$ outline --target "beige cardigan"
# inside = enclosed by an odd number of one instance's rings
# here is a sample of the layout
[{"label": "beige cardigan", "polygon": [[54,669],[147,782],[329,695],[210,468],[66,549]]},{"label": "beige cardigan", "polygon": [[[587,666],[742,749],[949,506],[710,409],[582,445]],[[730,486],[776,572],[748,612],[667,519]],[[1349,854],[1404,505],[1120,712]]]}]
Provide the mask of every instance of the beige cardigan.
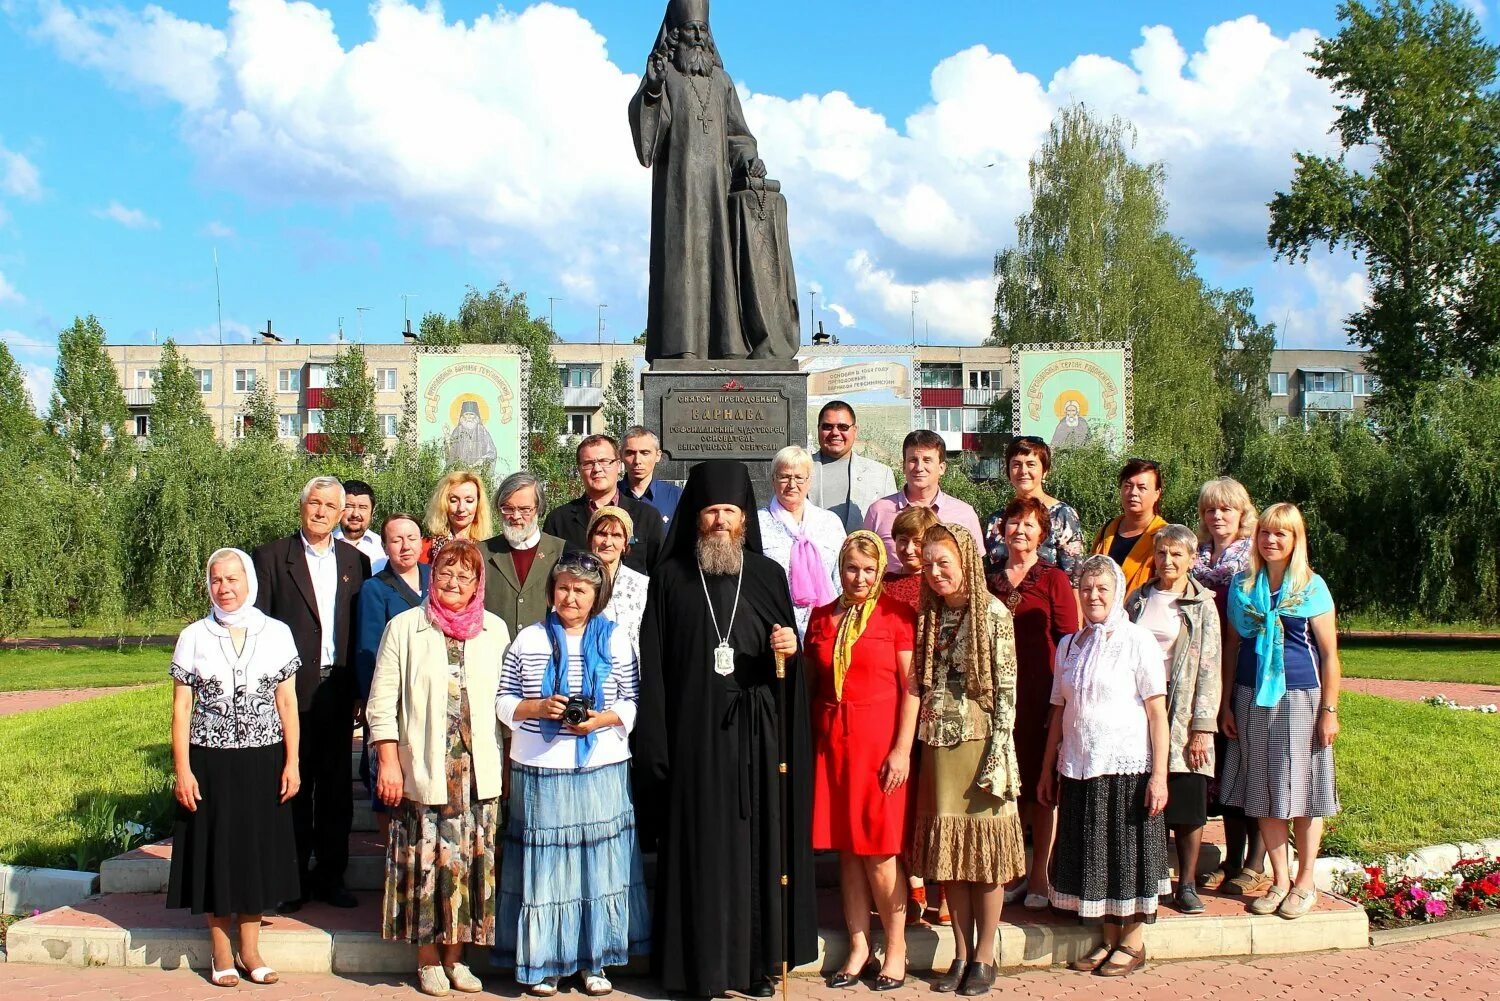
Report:
[{"label": "beige cardigan", "polygon": [[[447,713],[449,674],[445,636],[427,620],[425,608],[417,607],[399,614],[388,623],[381,640],[365,712],[372,745],[384,741],[396,741],[404,779],[404,798],[427,805],[448,805],[446,762],[448,752]],[[472,760],[479,799],[493,799],[501,794],[503,782],[500,725],[495,711],[502,657],[511,637],[502,619],[486,611],[481,634],[464,645],[465,680],[472,720]]]}]

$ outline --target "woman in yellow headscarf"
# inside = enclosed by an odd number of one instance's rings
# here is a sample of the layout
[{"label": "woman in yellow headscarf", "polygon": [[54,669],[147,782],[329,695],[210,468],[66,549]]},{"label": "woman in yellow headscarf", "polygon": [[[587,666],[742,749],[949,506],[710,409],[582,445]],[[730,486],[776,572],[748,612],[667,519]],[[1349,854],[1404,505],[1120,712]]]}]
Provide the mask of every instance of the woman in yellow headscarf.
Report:
[{"label": "woman in yellow headscarf", "polygon": [[878,991],[894,990],[904,984],[906,969],[905,927],[906,887],[898,858],[906,841],[910,799],[907,786],[919,702],[911,672],[916,616],[905,604],[881,595],[887,559],[883,540],[871,531],[859,530],[847,537],[837,557],[843,595],[811,613],[804,645],[814,696],[813,714],[815,741],[813,848],[839,851],[843,909],[850,937],[850,951],[843,966],[827,982],[834,987],[853,986],[871,956],[870,911],[879,912],[886,945],[884,963],[871,987]]}]

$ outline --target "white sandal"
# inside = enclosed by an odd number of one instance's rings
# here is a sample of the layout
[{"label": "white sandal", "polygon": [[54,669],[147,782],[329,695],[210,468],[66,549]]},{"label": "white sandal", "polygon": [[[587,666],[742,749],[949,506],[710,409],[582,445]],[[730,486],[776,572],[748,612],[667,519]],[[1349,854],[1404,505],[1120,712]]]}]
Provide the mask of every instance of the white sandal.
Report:
[{"label": "white sandal", "polygon": [[219,970],[210,963],[211,972],[210,981],[214,986],[222,988],[233,988],[238,986],[240,980],[237,970],[232,967],[227,970]]},{"label": "white sandal", "polygon": [[279,980],[279,975],[276,970],[268,966],[260,966],[250,970],[240,959],[236,957],[235,964],[236,970],[251,983],[257,985],[275,985]]},{"label": "white sandal", "polygon": [[613,985],[601,970],[599,973],[586,973],[583,978],[584,993],[592,997],[599,997],[609,994],[613,991]]}]

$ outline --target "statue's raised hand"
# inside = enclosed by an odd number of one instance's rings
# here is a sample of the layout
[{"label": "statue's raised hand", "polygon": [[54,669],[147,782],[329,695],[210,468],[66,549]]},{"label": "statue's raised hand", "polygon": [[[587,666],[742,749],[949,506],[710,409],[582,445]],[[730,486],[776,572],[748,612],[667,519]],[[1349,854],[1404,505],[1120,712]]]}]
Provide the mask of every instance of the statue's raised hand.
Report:
[{"label": "statue's raised hand", "polygon": [[646,81],[648,90],[653,93],[660,92],[666,76],[666,59],[660,52],[653,52],[648,61],[646,72]]}]

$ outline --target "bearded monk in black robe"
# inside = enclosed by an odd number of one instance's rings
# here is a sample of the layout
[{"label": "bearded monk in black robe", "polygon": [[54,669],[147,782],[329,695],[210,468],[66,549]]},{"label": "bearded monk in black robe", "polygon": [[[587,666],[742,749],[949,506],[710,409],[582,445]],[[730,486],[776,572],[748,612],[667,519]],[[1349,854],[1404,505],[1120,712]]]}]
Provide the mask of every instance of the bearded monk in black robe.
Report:
[{"label": "bearded monk in black robe", "polygon": [[[807,692],[796,648],[792,606],[783,568],[762,554],[753,488],[743,463],[713,459],[693,467],[668,536],[666,552],[652,575],[641,631],[639,708],[633,739],[640,824],[645,840],[658,840],[654,917],[653,966],[667,992],[705,997],[734,990],[760,997],[771,997],[784,950],[782,872],[790,877],[786,895],[791,967],[817,956],[814,874],[811,847],[811,751]],[[774,651],[789,652],[785,684],[775,677]],[[785,740],[788,774],[778,775],[778,740]],[[787,782],[784,812],[781,781]],[[783,832],[789,856],[782,858]]]}]

